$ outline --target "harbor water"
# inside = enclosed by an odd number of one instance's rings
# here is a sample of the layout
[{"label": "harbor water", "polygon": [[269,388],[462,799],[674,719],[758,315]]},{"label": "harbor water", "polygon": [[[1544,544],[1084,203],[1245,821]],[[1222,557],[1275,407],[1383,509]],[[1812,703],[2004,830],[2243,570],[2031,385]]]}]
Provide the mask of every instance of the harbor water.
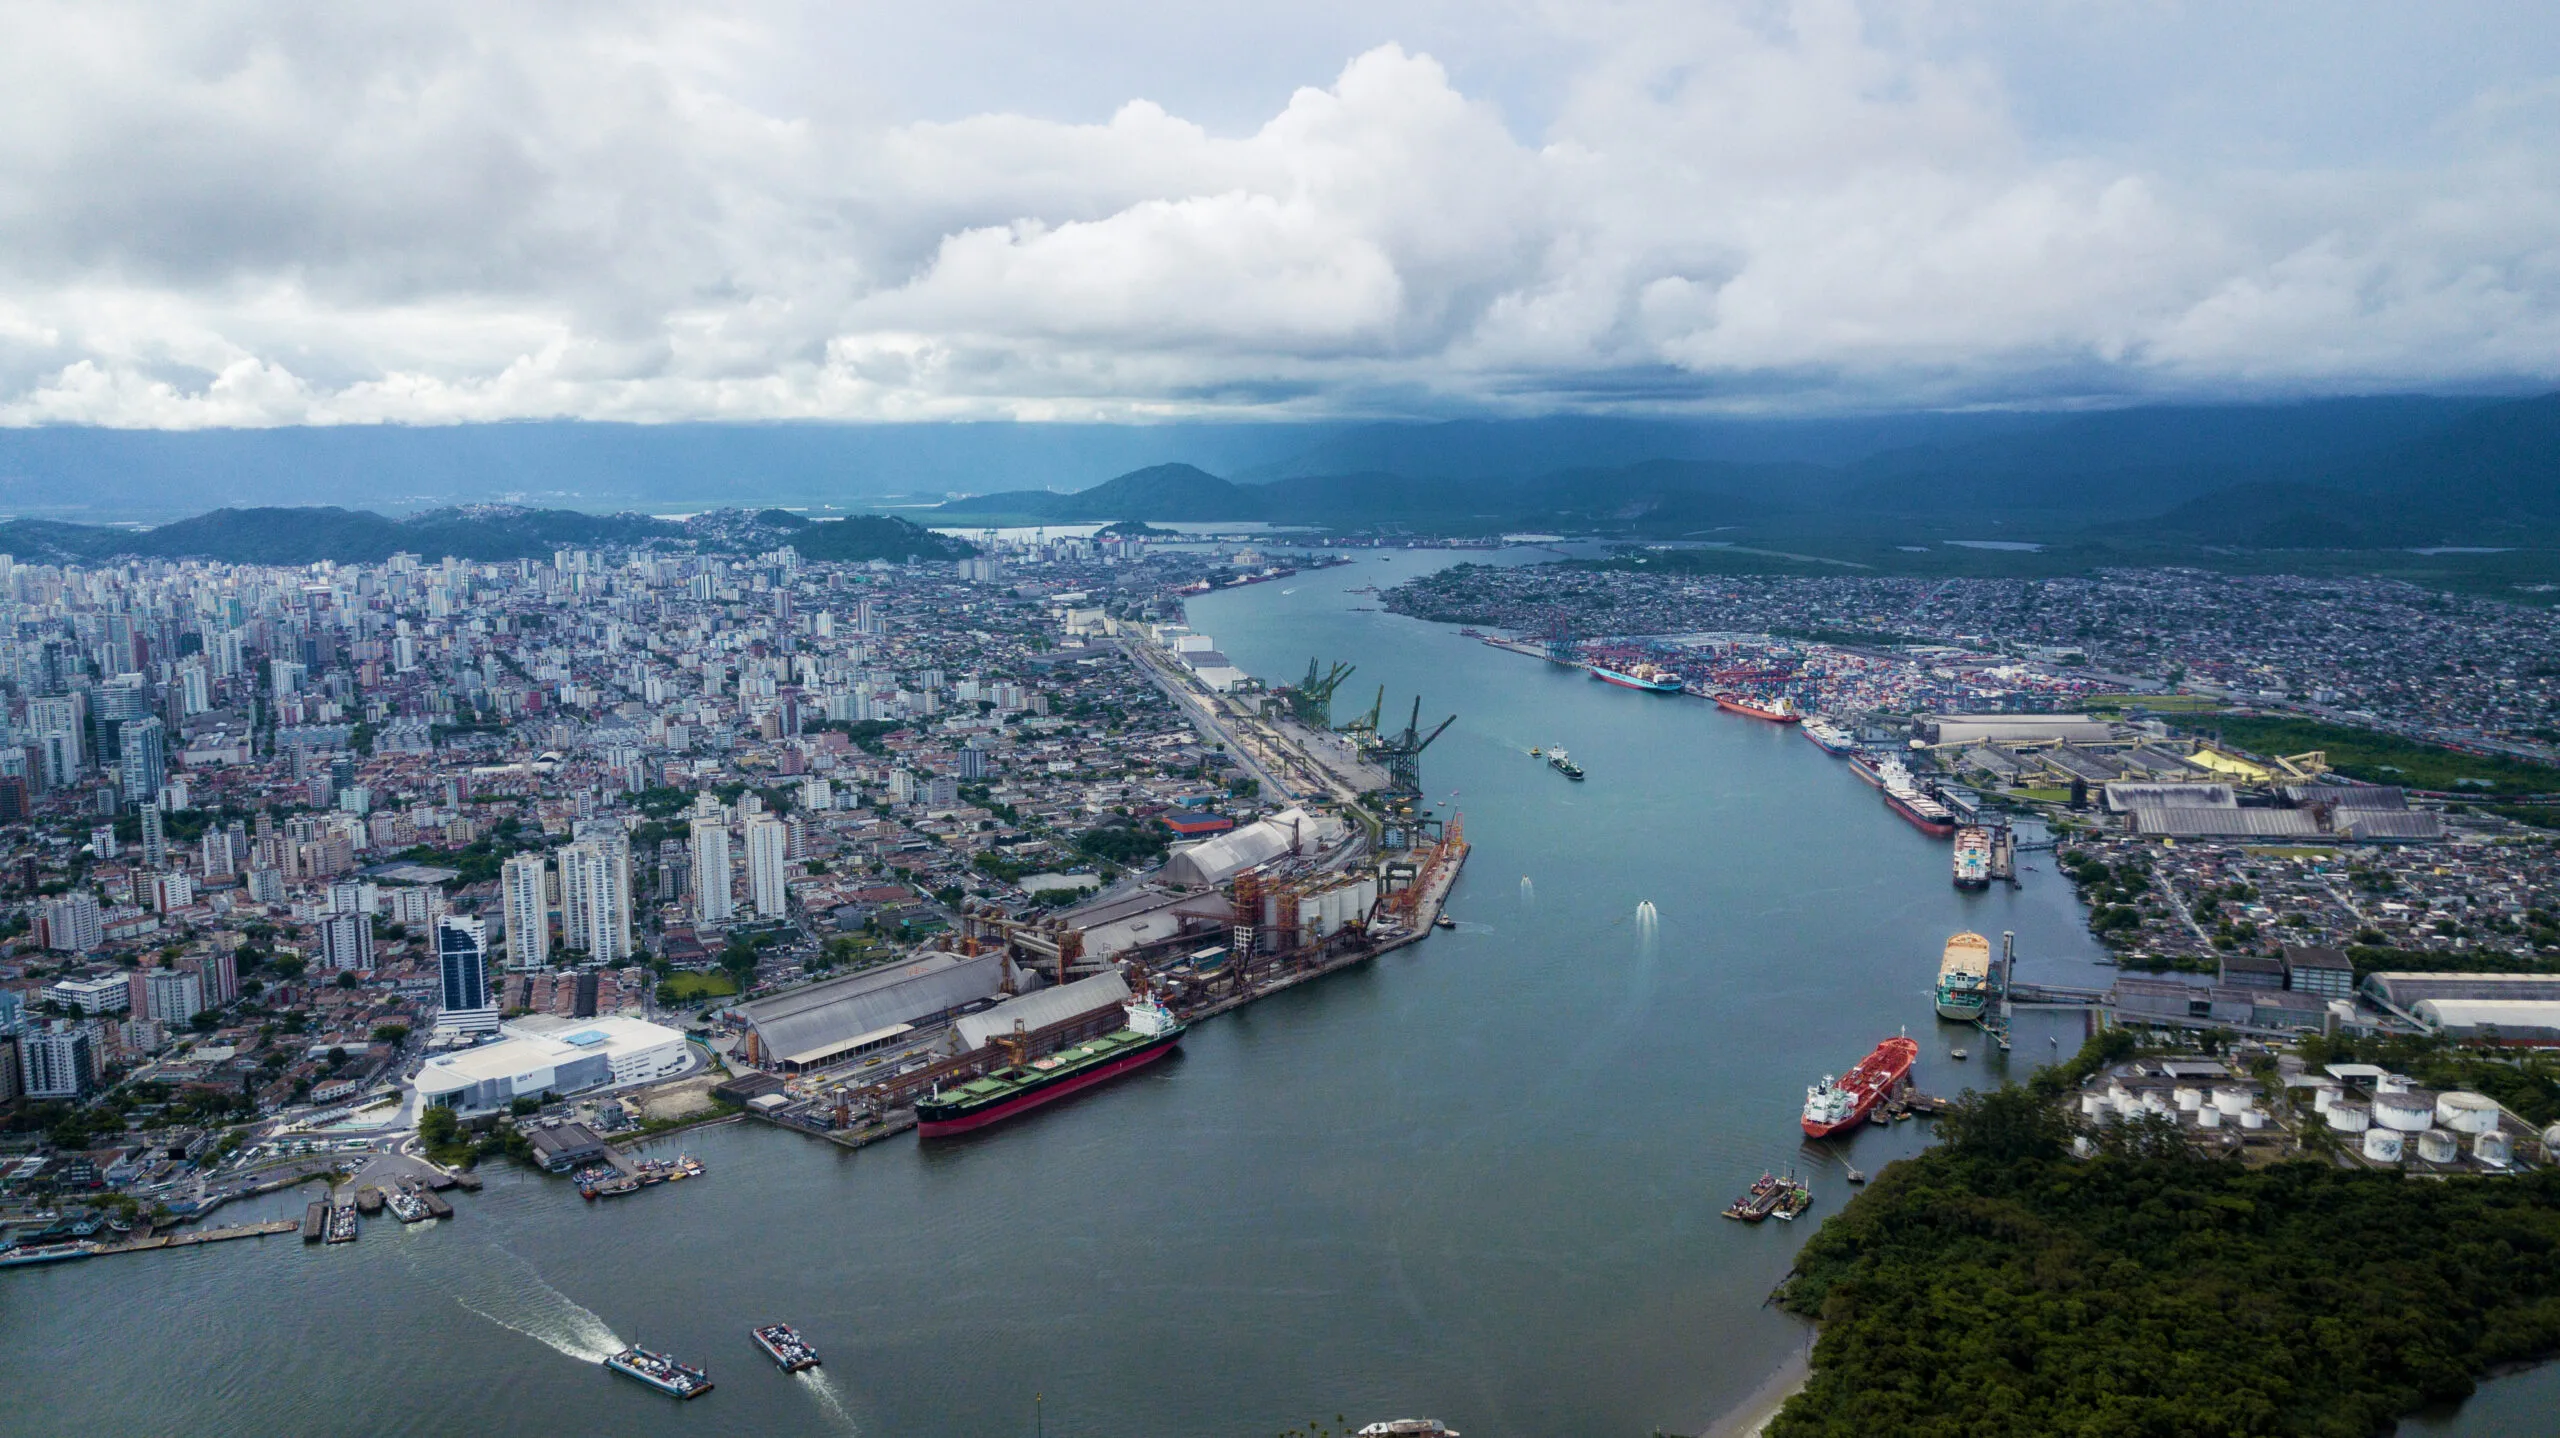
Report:
[{"label": "harbor water", "polygon": [[[372,1223],[347,1247],[270,1239],[0,1273],[0,1374],[13,1435],[534,1434],[1241,1435],[1427,1413],[1479,1438],[1702,1431],[1802,1350],[1803,1328],[1763,1303],[1800,1243],[1850,1196],[1841,1159],[1872,1172],[1927,1141],[1921,1120],[1814,1147],[1796,1129],[1805,1086],[1904,1029],[1921,1040],[1921,1086],[1948,1093],[2078,1045],[2077,1014],[2023,1016],[2012,1059],[1932,1014],[1931,982],[1948,933],[2016,931],[2022,979],[2093,985],[2108,977],[2046,855],[2029,855],[2021,887],[1966,895],[1950,886],[1947,845],[1919,834],[1796,731],[1719,713],[1700,701],[1622,690],[1378,610],[1368,593],[1448,558],[1405,553],[1196,600],[1191,619],[1242,667],[1279,681],[1316,658],[1359,665],[1337,707],[1363,709],[1381,682],[1396,723],[1419,692],[1427,721],[1460,716],[1422,763],[1435,810],[1463,813],[1474,853],[1450,905],[1457,930],[1197,1027],[1168,1061],[1021,1120],[955,1140],[848,1151],[750,1123],[687,1134],[710,1175],[610,1203],[582,1204],[568,1184],[501,1166],[441,1224]],[[597,1360],[634,1341],[710,1370],[718,1391],[681,1405],[604,1371]],[[1764,1169],[1808,1172],[1818,1203],[1798,1224],[1725,1222],[1718,1210]],[[823,1354],[816,1372],[785,1377],[750,1344],[751,1327],[789,1321]],[[1570,784],[1527,750],[1564,744],[1590,777]],[[281,1193],[223,1218],[299,1213],[302,1196]]]}]

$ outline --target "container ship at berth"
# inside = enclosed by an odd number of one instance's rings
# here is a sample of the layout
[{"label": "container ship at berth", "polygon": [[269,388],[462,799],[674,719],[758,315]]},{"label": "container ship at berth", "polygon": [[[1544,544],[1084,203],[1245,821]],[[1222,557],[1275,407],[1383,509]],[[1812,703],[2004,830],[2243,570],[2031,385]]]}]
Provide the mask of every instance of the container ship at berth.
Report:
[{"label": "container ship at berth", "polygon": [[1943,1018],[1959,1022],[1978,1022],[1985,1011],[1989,995],[1990,945],[1983,935],[1966,931],[1952,936],[1945,944],[1936,983],[1935,1008]]},{"label": "container ship at berth", "polygon": [[1721,693],[1715,696],[1717,707],[1725,711],[1778,724],[1795,724],[1800,722],[1802,717],[1784,697],[1765,700],[1753,696]]},{"label": "container ship at berth", "polygon": [[1801,731],[1805,737],[1829,753],[1836,755],[1848,754],[1855,746],[1855,737],[1851,732],[1818,717],[1809,717],[1804,720]]},{"label": "container ship at berth", "polygon": [[785,1372],[797,1372],[819,1366],[820,1360],[816,1350],[789,1324],[774,1324],[752,1329],[752,1336],[757,1345]]},{"label": "container ship at berth", "polygon": [[1124,1006],[1129,1026],[1036,1060],[1017,1061],[954,1088],[937,1090],[916,1104],[918,1134],[927,1138],[973,1130],[1072,1094],[1160,1058],[1178,1042],[1186,1027],[1152,996],[1141,996]]},{"label": "container ship at berth", "polygon": [[1677,674],[1648,663],[1638,663],[1625,670],[1616,669],[1597,663],[1588,666],[1593,677],[1617,685],[1652,693],[1676,694],[1683,691],[1683,682]]},{"label": "container ship at berth", "polygon": [[681,1399],[692,1399],[710,1391],[714,1386],[704,1371],[682,1364],[669,1357],[635,1346],[621,1351],[603,1360],[603,1365],[613,1371],[641,1382],[669,1396]]},{"label": "container ship at berth", "polygon": [[1835,1080],[1827,1075],[1819,1084],[1809,1087],[1801,1128],[1809,1137],[1824,1138],[1860,1123],[1907,1076],[1919,1050],[1916,1040],[1900,1036],[1885,1040],[1848,1073]]},{"label": "container ship at berth", "polygon": [[1992,836],[1989,828],[1979,825],[1966,825],[1957,830],[1952,857],[1952,882],[1958,889],[1979,890],[1989,887],[1992,865]]}]

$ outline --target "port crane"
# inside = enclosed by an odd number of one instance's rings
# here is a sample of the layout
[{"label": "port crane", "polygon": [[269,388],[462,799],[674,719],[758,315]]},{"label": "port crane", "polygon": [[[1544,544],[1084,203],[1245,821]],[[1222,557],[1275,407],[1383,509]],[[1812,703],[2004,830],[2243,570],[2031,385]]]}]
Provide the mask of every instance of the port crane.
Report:
[{"label": "port crane", "polygon": [[1419,729],[1420,699],[1417,694],[1407,725],[1401,733],[1391,736],[1375,734],[1368,757],[1386,767],[1390,778],[1388,792],[1396,796],[1418,799],[1422,793],[1419,769],[1420,754],[1456,720],[1454,713],[1425,735]]},{"label": "port crane", "polygon": [[1300,722],[1319,729],[1331,729],[1331,704],[1334,695],[1343,682],[1357,670],[1351,665],[1337,662],[1320,675],[1318,659],[1311,658],[1305,677],[1286,691],[1291,712]]}]

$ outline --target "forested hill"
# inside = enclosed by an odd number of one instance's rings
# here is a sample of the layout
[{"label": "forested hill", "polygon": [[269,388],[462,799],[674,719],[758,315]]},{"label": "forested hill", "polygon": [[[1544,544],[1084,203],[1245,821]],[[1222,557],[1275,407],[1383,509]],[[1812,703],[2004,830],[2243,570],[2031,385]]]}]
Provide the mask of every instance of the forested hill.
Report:
[{"label": "forested hill", "polygon": [[972,548],[894,517],[861,516],[841,521],[812,522],[783,511],[718,511],[680,522],[633,514],[598,515],[572,510],[477,506],[431,511],[403,519],[336,507],[225,509],[149,529],[24,520],[0,524],[0,550],[24,562],[95,562],[118,558],[199,558],[247,564],[376,563],[403,551],[433,561],[448,556],[483,561],[549,557],[556,549],[640,546],[715,552],[752,552],[788,544],[810,559],[854,561],[954,558]]},{"label": "forested hill", "polygon": [[1805,1246],[1783,1300],[1821,1325],[1809,1381],[1766,1430],[1771,1438],[2041,1438],[2047,1434],[2371,1436],[2422,1404],[2464,1397],[2490,1367],[2560,1354],[2560,1171],[2436,1182],[2300,1159],[2259,1168],[2191,1155],[2182,1137],[2105,1129],[2109,1151],[2087,1162],[2063,1156],[2069,1130],[2051,1098],[2015,1087],[1972,1097],[1942,1121],[1943,1146],[1890,1166]]}]

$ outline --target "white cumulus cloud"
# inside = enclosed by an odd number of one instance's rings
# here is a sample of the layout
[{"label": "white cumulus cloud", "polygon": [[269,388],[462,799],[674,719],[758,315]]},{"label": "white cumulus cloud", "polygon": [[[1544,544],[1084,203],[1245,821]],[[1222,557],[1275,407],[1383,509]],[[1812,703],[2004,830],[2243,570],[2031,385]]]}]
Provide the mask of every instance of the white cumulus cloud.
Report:
[{"label": "white cumulus cloud", "polygon": [[[990,43],[990,11],[963,5],[944,23],[868,7],[481,6],[28,4],[12,5],[0,58],[0,422],[165,426],[468,421],[524,417],[893,419],[2048,402],[2151,394],[2276,393],[2551,381],[2560,370],[2560,70],[2551,24],[2518,19],[2390,90],[2389,34],[2345,40],[2311,11],[2246,26],[2172,10],[2107,6],[2078,37],[2029,7],[1742,3],[1309,7],[1275,40],[1271,11],[1120,0],[1015,44]],[[2285,64],[2281,112],[2227,77],[2254,55]],[[1238,97],[1328,46],[1334,59],[1255,108]],[[2212,39],[2212,85],[2182,85],[2178,41]]]}]

